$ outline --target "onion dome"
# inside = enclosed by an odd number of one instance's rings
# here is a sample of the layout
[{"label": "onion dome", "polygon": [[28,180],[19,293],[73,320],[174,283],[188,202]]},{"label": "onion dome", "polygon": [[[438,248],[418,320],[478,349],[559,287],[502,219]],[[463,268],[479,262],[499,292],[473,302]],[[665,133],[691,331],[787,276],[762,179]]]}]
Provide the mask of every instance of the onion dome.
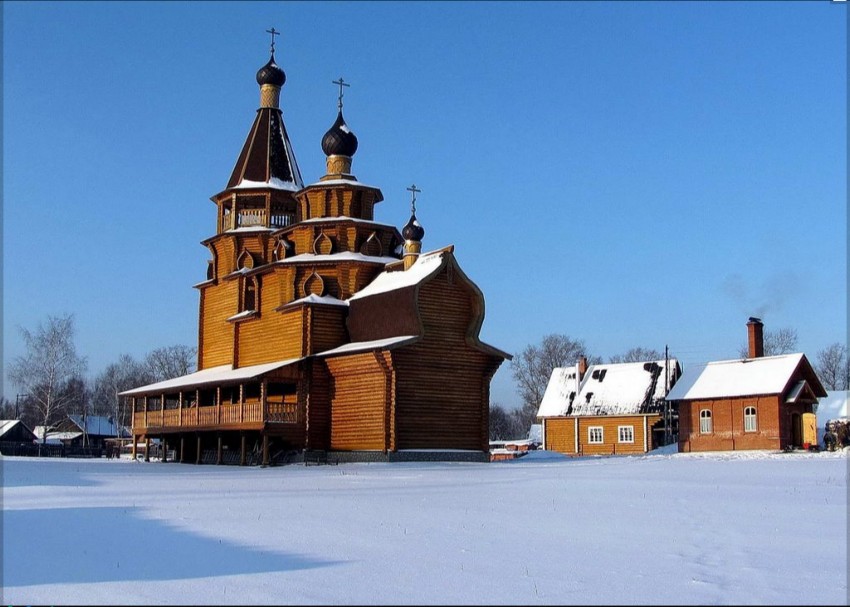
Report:
[{"label": "onion dome", "polygon": [[357,138],[344,121],[341,109],[334,124],[323,136],[321,144],[323,152],[328,156],[338,155],[350,157],[354,155],[358,147],[358,142]]},{"label": "onion dome", "polygon": [[283,70],[275,63],[273,53],[266,65],[265,65],[257,72],[256,79],[259,85],[272,85],[278,87],[282,87],[286,80],[286,76]]},{"label": "onion dome", "polygon": [[424,236],[425,230],[418,221],[414,212],[407,223],[402,230],[402,235],[405,240],[420,242]]}]

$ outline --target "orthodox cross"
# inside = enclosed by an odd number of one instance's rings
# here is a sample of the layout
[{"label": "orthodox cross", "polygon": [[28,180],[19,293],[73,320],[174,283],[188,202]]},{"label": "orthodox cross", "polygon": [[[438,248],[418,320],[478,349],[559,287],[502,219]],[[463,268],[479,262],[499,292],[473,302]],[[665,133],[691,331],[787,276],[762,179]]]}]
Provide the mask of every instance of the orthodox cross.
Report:
[{"label": "orthodox cross", "polygon": [[275,36],[280,35],[280,32],[276,31],[274,27],[273,26],[270,30],[266,30],[266,32],[271,34],[271,54],[274,55],[275,45]]},{"label": "orthodox cross", "polygon": [[415,213],[416,192],[421,193],[421,190],[419,189],[414,184],[405,189],[412,192],[411,208],[412,214],[416,214]]},{"label": "orthodox cross", "polygon": [[343,78],[341,76],[338,80],[332,81],[332,83],[338,85],[340,90],[338,100],[338,108],[341,112],[343,105],[343,87],[350,87],[350,84],[344,82]]}]

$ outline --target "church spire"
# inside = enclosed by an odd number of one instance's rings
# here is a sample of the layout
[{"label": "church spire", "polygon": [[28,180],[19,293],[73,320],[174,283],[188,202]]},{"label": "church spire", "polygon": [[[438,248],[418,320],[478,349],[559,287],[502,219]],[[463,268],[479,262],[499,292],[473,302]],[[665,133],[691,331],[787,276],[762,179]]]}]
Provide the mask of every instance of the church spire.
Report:
[{"label": "church spire", "polygon": [[228,189],[236,187],[267,187],[292,191],[297,191],[303,188],[303,182],[285,126],[279,105],[280,91],[286,80],[285,72],[275,62],[274,36],[280,34],[273,28],[268,31],[272,36],[270,58],[266,64],[257,71],[256,79],[260,88],[260,108],[227,185]]}]

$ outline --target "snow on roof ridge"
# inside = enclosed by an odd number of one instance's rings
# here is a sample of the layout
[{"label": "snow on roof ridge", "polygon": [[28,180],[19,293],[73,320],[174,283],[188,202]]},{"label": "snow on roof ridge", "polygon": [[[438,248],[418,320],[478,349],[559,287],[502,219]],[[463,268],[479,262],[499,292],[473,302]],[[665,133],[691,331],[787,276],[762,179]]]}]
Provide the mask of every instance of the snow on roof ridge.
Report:
[{"label": "snow on roof ridge", "polygon": [[376,276],[371,283],[350,297],[348,301],[351,301],[416,285],[424,281],[438,271],[442,266],[445,254],[449,251],[443,249],[421,254],[410,268],[406,270],[385,271]]},{"label": "snow on roof ridge", "polygon": [[231,188],[232,189],[265,188],[271,188],[296,192],[302,189],[297,183],[290,181],[285,181],[276,177],[271,177],[268,181],[262,182],[243,179],[236,185]]}]

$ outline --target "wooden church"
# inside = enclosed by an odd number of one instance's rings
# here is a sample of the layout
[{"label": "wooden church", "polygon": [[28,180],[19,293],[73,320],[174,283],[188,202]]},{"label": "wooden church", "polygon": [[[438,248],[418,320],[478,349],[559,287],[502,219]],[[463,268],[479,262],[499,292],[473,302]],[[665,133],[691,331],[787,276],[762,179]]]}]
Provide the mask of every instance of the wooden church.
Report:
[{"label": "wooden church", "polygon": [[489,381],[508,354],[482,342],[478,336],[485,315],[483,293],[460,269],[451,246],[425,253],[420,250],[424,232],[415,215],[416,187],[412,186],[412,215],[403,229],[374,221],[374,207],[384,199],[379,188],[359,182],[351,171],[358,140],[343,118],[341,78],[337,119],[321,140],[328,171],[317,182],[304,185],[278,102],[286,73],[275,63],[273,42],[270,61],[257,72],[261,104],[224,190],[210,198],[215,204],[215,234],[202,242],[211,252],[205,280],[196,285],[200,295],[197,372],[123,392],[132,399],[134,444],[145,445],[146,457],[152,440],[180,462],[262,464],[332,458],[336,461],[488,460]]}]

